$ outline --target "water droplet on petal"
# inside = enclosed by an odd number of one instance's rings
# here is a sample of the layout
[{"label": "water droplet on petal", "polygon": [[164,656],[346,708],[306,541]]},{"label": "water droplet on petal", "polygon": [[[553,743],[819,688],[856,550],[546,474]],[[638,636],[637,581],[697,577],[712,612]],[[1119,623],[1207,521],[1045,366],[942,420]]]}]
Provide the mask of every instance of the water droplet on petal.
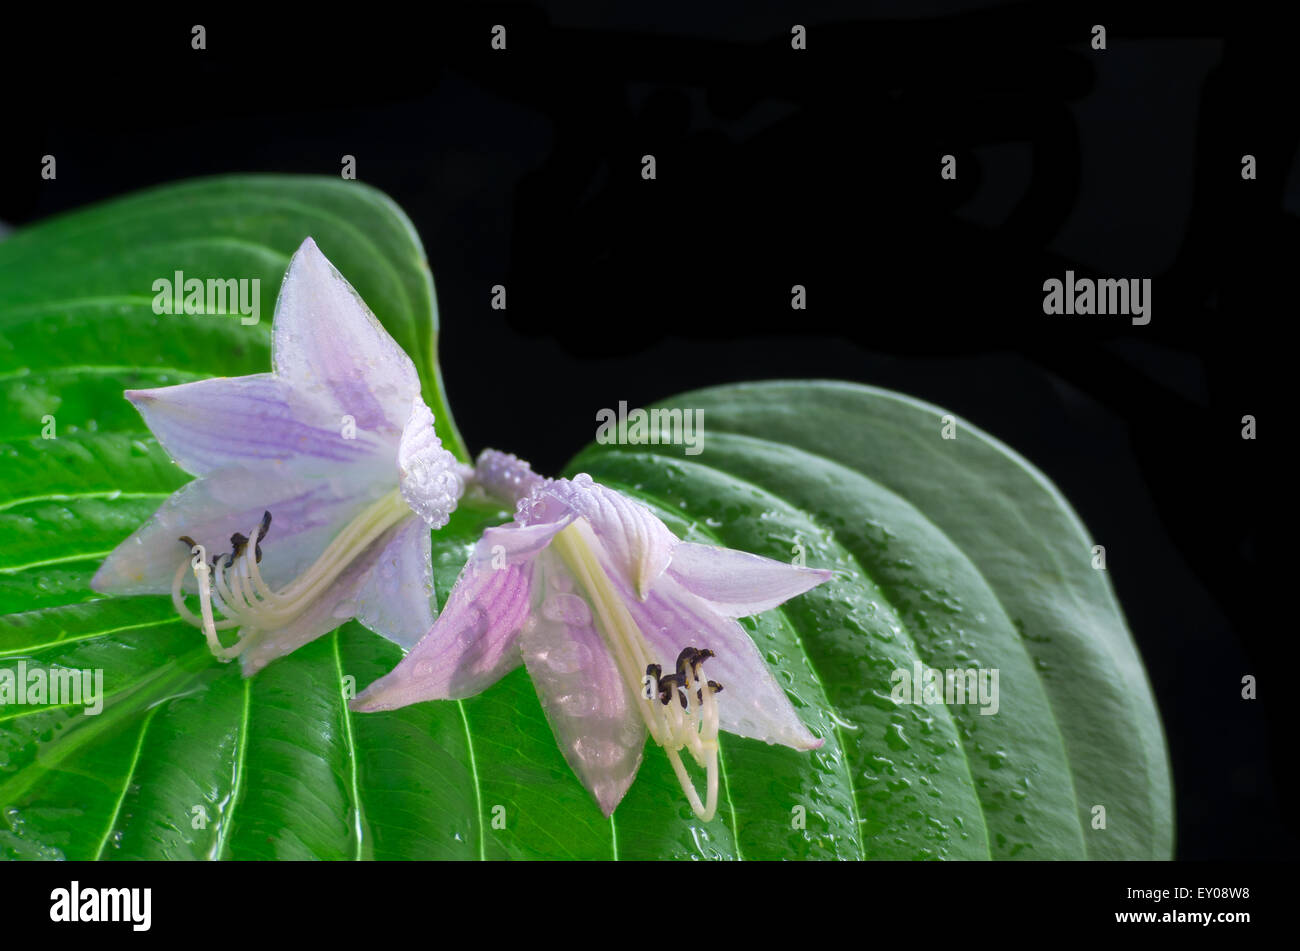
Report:
[{"label": "water droplet on petal", "polygon": [[547,619],[572,626],[587,626],[591,624],[592,616],[586,601],[579,595],[568,593],[556,593],[547,598],[542,607],[542,613]]}]

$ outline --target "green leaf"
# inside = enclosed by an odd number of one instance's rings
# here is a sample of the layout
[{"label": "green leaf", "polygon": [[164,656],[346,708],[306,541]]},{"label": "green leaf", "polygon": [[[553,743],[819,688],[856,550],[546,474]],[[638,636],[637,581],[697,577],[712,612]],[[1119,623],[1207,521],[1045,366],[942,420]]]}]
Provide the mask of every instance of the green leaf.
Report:
[{"label": "green leaf", "polygon": [[[1167,752],[1151,688],[1105,573],[1092,567],[1092,539],[1056,488],[1021,456],[960,418],[945,439],[946,411],[887,390],[829,382],[780,382],[722,387],[686,394],[662,405],[702,414],[703,451],[687,456],[682,445],[591,446],[568,467],[643,498],[682,536],[788,560],[802,552],[808,565],[836,569],[836,578],[761,618],[756,639],[803,703],[806,720],[826,739],[823,799],[836,801],[824,821],[840,816],[840,791],[848,789],[849,849],[870,857],[1171,858],[1172,806]],[[918,661],[930,668],[998,670],[1000,703],[995,715],[980,714],[978,706],[897,704],[891,697],[891,671],[910,671]],[[781,797],[768,778],[771,751],[727,738],[725,748],[743,850],[750,824],[771,823]],[[1096,806],[1104,806],[1105,828],[1095,828]]]},{"label": "green leaf", "polygon": [[[105,701],[96,717],[78,707],[0,705],[0,856],[23,858],[408,858],[1161,857],[1170,853],[1168,769],[1149,687],[1103,573],[1090,570],[1087,537],[1057,493],[1023,461],[964,423],[955,442],[938,439],[938,410],[883,392],[836,385],[782,384],[706,391],[674,402],[707,409],[705,454],[685,458],[678,447],[590,447],[574,465],[646,499],[679,534],[788,559],[797,536],[810,564],[840,568],[837,580],[746,624],[824,747],[809,754],[726,736],[720,817],[707,825],[693,818],[661,750],[649,746],[639,778],[608,821],[565,765],[522,668],[476,698],[363,715],[348,712],[344,696],[392,669],[401,651],[352,622],[248,679],[210,657],[199,633],[176,618],[166,597],[102,598],[88,587],[99,561],[188,478],[162,453],[120,391],[269,369],[269,320],[288,256],[310,234],[416,361],[445,445],[467,458],[446,407],[434,357],[437,320],[429,271],[411,225],[385,197],[352,181],[261,176],[181,183],[90,209],[12,235],[0,248],[0,669],[102,669]],[[889,672],[919,659],[931,665],[999,667],[1002,710],[990,718],[967,708],[900,706],[890,698]],[[180,269],[188,276],[260,277],[262,323],[246,327],[234,316],[155,316],[151,283]],[[481,530],[508,514],[467,500],[433,542],[437,592],[444,600]],[[1107,829],[1090,828],[1092,805],[1106,805]],[[58,438],[40,438],[50,415]]]}]

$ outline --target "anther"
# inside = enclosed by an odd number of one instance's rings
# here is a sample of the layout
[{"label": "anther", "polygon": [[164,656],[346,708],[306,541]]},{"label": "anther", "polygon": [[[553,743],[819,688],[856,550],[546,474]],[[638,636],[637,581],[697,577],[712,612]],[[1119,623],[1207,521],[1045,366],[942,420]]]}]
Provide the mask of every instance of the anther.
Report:
[{"label": "anther", "polygon": [[699,652],[696,648],[689,646],[682,650],[677,659],[676,666],[677,675],[680,677],[685,677],[688,671],[688,664],[692,669],[695,665]]},{"label": "anther", "polygon": [[[723,689],[723,686],[715,681],[709,680],[707,684],[712,694],[720,693]],[[703,702],[703,688],[697,689],[697,698],[702,705]]]},{"label": "anther", "polygon": [[717,655],[711,650],[706,648],[696,651],[692,663],[692,671],[698,675],[699,666],[705,661]]},{"label": "anther", "polygon": [[271,514],[269,510],[264,512],[261,522],[258,529],[255,541],[255,561],[260,564],[262,557],[262,552],[260,546],[260,541],[266,538],[268,533],[272,518]]},{"label": "anther", "polygon": [[673,693],[681,689],[685,689],[686,683],[682,673],[668,675],[659,679],[659,698],[662,704],[666,705],[670,703]]}]

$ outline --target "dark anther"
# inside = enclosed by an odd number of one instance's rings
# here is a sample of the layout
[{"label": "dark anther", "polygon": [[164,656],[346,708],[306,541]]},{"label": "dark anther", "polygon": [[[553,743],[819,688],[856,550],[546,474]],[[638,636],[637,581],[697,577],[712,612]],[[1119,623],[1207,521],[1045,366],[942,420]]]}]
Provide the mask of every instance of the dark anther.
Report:
[{"label": "dark anther", "polygon": [[662,672],[661,666],[657,664],[649,664],[646,668],[646,675],[652,677],[657,681],[660,679]]},{"label": "dark anther", "polygon": [[[241,533],[236,532],[230,536],[232,551],[227,557],[225,567],[230,568],[235,560],[243,555],[250,541],[248,537]],[[272,517],[270,511],[264,511],[254,542],[255,558],[259,565],[262,559],[262,551],[259,543],[268,533]]]},{"label": "dark anther", "polygon": [[[660,702],[665,705],[669,704],[675,692],[683,709],[688,708],[687,688],[692,679],[700,679],[699,667],[704,661],[715,656],[714,651],[688,646],[681,651],[676,661],[676,673],[666,676],[661,676],[661,668],[654,664],[647,666],[647,675],[653,671],[658,678]],[[707,682],[714,693],[722,690],[722,686],[713,681]],[[702,703],[702,687],[697,691]]]},{"label": "dark anther", "polygon": [[678,674],[686,675],[688,670],[698,678],[700,665],[706,660],[715,656],[714,652],[709,649],[699,649],[688,646],[679,654],[676,665]]},{"label": "dark anther", "polygon": [[[685,688],[685,681],[681,674],[673,674],[660,678],[659,683],[660,692],[659,697],[662,704],[666,705],[671,701],[673,693]],[[684,703],[684,695],[679,693]]]},{"label": "dark anther", "polygon": [[197,547],[197,543],[189,536],[180,536],[179,540],[192,550]]},{"label": "dark anther", "polygon": [[255,556],[256,562],[260,564],[262,557],[262,551],[260,547],[260,541],[266,538],[268,533],[272,518],[271,513],[265,510],[258,530],[255,542]]},{"label": "dark anther", "polygon": [[692,663],[692,669],[698,679],[699,676],[699,667],[706,660],[716,656],[712,650],[706,648],[696,651]]},{"label": "dark anther", "polygon": [[232,547],[232,551],[228,557],[225,567],[228,569],[232,566],[234,560],[238,559],[245,552],[249,539],[244,535],[238,532],[231,535],[230,539]]},{"label": "dark anther", "polygon": [[[723,690],[723,686],[715,681],[709,680],[708,684],[711,693],[715,694],[719,693]],[[702,705],[703,690],[702,688],[697,690],[697,698]]]}]

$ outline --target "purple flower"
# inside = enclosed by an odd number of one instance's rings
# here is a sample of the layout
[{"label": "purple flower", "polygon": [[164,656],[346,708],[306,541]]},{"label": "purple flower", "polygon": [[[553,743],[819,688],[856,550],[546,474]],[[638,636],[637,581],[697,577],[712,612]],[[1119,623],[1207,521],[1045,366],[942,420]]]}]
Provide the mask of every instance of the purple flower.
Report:
[{"label": "purple flower", "polygon": [[[441,447],[412,362],[309,237],[289,263],[274,314],[272,372],[125,393],[174,462],[197,478],[174,493],[150,519],[108,556],[91,583],[96,591],[117,594],[171,593],[179,616],[203,630],[212,652],[225,662],[239,656],[245,676],[355,617],[369,628],[409,648],[432,625],[430,529],[443,526],[455,508],[470,470]],[[183,584],[199,595],[199,615],[186,604]]]},{"label": "purple flower", "polygon": [[[391,673],[370,686],[351,705],[359,711],[386,710],[425,700],[463,698],[480,692],[522,662],[526,665],[562,752],[606,815],[611,814],[629,787],[640,764],[646,733],[664,748],[694,812],[706,822],[714,816],[718,795],[718,730],[807,751],[822,745],[804,726],[754,644],[734,618],[763,612],[827,580],[832,572],[793,566],[745,552],[679,541],[647,507],[580,474],[573,479],[543,480],[516,458],[488,450],[479,457],[474,481],[489,493],[518,502],[514,522],[486,530],[432,629]],[[702,802],[679,754],[684,748],[706,773],[706,793]]]}]

